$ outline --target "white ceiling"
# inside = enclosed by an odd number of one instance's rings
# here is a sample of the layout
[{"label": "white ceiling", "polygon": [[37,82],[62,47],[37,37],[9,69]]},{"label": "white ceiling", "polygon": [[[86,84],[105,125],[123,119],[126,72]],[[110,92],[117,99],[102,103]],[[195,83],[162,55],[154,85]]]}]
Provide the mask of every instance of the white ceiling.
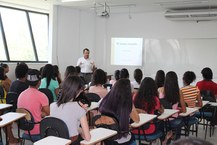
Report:
[{"label": "white ceiling", "polygon": [[[103,6],[105,2],[106,2],[110,9],[110,13],[128,13],[129,11],[133,13],[134,12],[142,12],[165,11],[169,9],[179,8],[183,9],[203,7],[210,8],[208,7],[213,8],[213,7],[217,8],[217,0],[79,0],[75,2],[62,2],[62,0],[0,0],[0,5],[1,3],[12,4],[17,4],[20,6],[24,5],[22,6],[34,7],[42,9],[47,9],[47,10],[51,8],[53,4],[55,5],[59,5],[72,7],[74,8],[81,9],[95,12],[94,5],[96,2],[98,7],[101,3]],[[100,9],[99,6],[97,9]],[[103,7],[100,8],[103,9]]]},{"label": "white ceiling", "polygon": [[[169,9],[174,9],[180,8],[178,9],[199,8],[204,8],[204,7],[208,8],[217,7],[217,0],[83,0],[71,2],[62,2],[62,0],[56,0],[55,4],[66,6],[68,6],[76,8],[90,10],[94,10],[94,4],[97,3],[103,4],[106,2],[107,4],[110,8],[110,12],[113,13],[122,13],[129,12],[129,8],[130,10],[130,12],[146,12],[161,11],[165,11]],[[100,4],[96,5],[99,6],[99,5]]]}]

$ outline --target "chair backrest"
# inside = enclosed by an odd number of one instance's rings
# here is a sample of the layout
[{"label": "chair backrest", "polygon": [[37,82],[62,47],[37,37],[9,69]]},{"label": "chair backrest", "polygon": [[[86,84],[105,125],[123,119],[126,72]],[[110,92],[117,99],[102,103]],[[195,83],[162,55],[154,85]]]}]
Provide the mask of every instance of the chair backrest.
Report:
[{"label": "chair backrest", "polygon": [[112,84],[104,84],[103,86],[104,88],[108,88],[108,86],[110,90],[112,88]]},{"label": "chair backrest", "polygon": [[42,119],[40,123],[40,129],[41,137],[43,138],[49,136],[55,136],[63,138],[69,139],[69,133],[68,128],[64,121],[60,119],[53,117],[47,117],[43,119]]},{"label": "chair backrest", "polygon": [[4,89],[0,84],[0,99],[4,99],[4,92],[5,94]]},{"label": "chair backrest", "polygon": [[39,91],[43,93],[47,96],[49,100],[49,103],[50,105],[53,101],[53,95],[51,91],[49,89],[45,88],[40,88]]},{"label": "chair backrest", "polygon": [[163,98],[164,99],[160,99],[161,106],[162,104],[164,108],[167,109],[172,109],[172,104],[170,102]]},{"label": "chair backrest", "polygon": [[214,93],[209,90],[202,90],[200,91],[202,98],[202,100],[213,102],[216,102],[215,95],[213,94]]},{"label": "chair backrest", "polygon": [[37,123],[34,122],[34,118],[29,110],[28,110],[24,108],[18,108],[16,111],[16,112],[21,113],[26,113],[26,116],[18,120],[18,125],[19,129],[21,129],[26,131],[30,131],[35,127],[33,126]]},{"label": "chair backrest", "polygon": [[101,99],[99,95],[95,93],[86,93],[87,98],[92,102],[97,102]]},{"label": "chair backrest", "polygon": [[13,106],[11,109],[11,111],[16,112],[17,106],[17,101],[19,96],[18,95],[16,92],[8,92],[6,98],[6,103],[8,104],[12,104]]},{"label": "chair backrest", "polygon": [[92,120],[93,120],[93,122],[94,126],[98,128],[100,127],[109,129],[114,130],[118,132],[118,134],[112,137],[107,139],[108,140],[115,140],[121,138],[123,135],[124,134],[128,132],[122,132],[120,129],[119,124],[117,119],[113,117],[105,115],[97,115],[95,116],[94,116]]}]

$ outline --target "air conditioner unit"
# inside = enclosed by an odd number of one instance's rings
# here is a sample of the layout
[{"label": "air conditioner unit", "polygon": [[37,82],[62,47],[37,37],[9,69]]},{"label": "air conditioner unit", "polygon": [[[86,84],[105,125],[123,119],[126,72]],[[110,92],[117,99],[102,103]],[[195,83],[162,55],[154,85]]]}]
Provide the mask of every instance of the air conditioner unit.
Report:
[{"label": "air conditioner unit", "polygon": [[168,20],[181,21],[206,21],[217,20],[217,9],[195,9],[191,10],[169,10],[165,12],[165,18],[170,19]]}]

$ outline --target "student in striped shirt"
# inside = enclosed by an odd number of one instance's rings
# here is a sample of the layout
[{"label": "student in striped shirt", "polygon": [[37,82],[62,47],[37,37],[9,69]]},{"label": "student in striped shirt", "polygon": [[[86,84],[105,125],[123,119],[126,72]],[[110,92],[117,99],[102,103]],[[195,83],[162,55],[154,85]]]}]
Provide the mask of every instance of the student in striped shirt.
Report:
[{"label": "student in striped shirt", "polygon": [[[181,95],[182,95],[184,100],[188,107],[193,108],[197,106],[200,107],[202,107],[202,102],[201,98],[200,91],[197,86],[193,86],[189,85],[196,79],[196,77],[195,73],[191,71],[188,71],[184,73],[183,77],[183,81],[184,87],[180,89]],[[184,119],[185,124],[190,127],[191,125],[196,124],[198,123],[198,119],[196,118],[194,114],[191,114],[191,115],[185,118]]]},{"label": "student in striped shirt", "polygon": [[197,86],[194,86],[190,85],[196,78],[196,76],[194,72],[190,71],[186,71],[183,76],[183,81],[184,87],[180,89],[183,96],[184,100],[188,107],[193,108],[197,106],[200,107],[202,107],[202,102],[201,98],[200,91]]}]

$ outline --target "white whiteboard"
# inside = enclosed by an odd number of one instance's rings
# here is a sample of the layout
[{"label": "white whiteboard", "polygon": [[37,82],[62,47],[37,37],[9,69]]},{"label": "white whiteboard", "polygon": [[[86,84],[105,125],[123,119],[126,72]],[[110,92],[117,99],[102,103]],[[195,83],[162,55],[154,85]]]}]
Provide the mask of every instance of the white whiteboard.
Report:
[{"label": "white whiteboard", "polygon": [[200,74],[201,70],[205,67],[209,67],[213,70],[214,74],[214,78],[216,78],[217,72],[217,38],[209,38],[211,39],[205,38],[197,38],[195,39],[145,39],[144,42],[144,65],[145,69],[152,69],[154,74],[155,74],[157,70],[162,69],[166,71],[175,71],[180,76],[182,76],[185,71],[194,71],[196,74],[198,79],[202,75]]}]

